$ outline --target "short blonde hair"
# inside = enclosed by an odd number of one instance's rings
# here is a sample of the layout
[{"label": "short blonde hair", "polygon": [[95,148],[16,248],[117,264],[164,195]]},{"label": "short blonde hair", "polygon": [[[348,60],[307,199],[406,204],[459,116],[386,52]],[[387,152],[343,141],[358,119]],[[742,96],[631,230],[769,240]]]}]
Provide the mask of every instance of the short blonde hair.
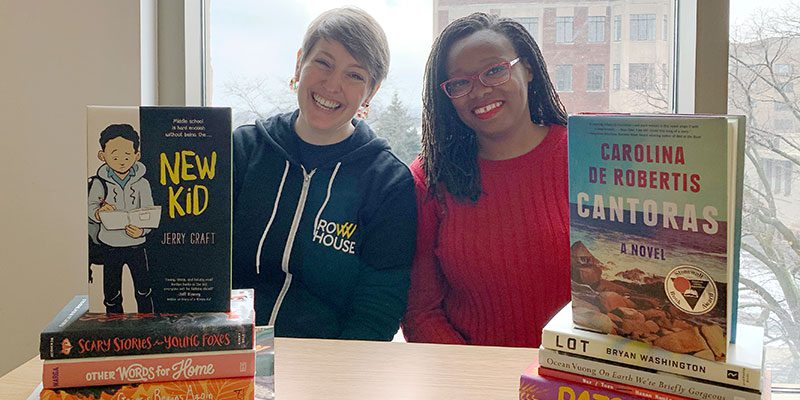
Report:
[{"label": "short blonde hair", "polygon": [[374,18],[361,9],[353,7],[343,7],[326,11],[317,17],[309,26],[304,37],[302,47],[301,63],[305,62],[305,58],[320,39],[336,41],[343,45],[348,52],[367,70],[371,79],[370,83],[373,88],[385,79],[388,73],[390,57],[387,39],[383,30]]}]

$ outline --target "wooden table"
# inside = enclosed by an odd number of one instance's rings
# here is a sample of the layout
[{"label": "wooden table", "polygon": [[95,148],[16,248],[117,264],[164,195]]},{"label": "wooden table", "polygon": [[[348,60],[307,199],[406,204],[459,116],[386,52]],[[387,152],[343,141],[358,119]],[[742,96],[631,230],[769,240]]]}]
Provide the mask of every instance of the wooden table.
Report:
[{"label": "wooden table", "polygon": [[[423,400],[516,399],[520,373],[531,361],[536,353],[535,349],[377,342],[276,338],[276,392],[278,400],[311,399],[406,399]],[[26,399],[41,381],[41,361],[36,357],[0,378],[0,399]]]}]

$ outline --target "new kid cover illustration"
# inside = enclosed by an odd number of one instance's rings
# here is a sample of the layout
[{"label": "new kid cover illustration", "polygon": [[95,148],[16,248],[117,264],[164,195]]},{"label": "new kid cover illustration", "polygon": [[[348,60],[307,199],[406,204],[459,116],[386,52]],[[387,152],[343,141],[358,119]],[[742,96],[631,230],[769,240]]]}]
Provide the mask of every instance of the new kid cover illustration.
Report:
[{"label": "new kid cover illustration", "polygon": [[186,107],[89,107],[87,111],[87,185],[90,312],[124,313],[219,312],[228,311],[230,288],[231,193],[231,121],[230,108]]},{"label": "new kid cover illustration", "polygon": [[744,121],[724,116],[684,116],[576,115],[569,118],[569,154],[571,229],[571,257],[574,323],[581,327],[643,341],[668,350],[719,361],[725,359],[726,345],[735,321],[735,293],[738,268],[737,243],[741,198],[741,161],[744,134],[738,130]]}]

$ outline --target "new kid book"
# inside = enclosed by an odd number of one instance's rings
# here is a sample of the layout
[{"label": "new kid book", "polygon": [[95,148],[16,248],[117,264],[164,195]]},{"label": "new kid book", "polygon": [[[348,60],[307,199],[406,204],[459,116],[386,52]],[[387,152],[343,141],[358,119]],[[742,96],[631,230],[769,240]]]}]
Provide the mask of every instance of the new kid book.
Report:
[{"label": "new kid book", "polygon": [[227,312],[231,287],[231,193],[232,169],[231,108],[194,107],[91,107],[87,108],[87,194],[89,242],[89,312],[127,313]]},{"label": "new kid book", "polygon": [[123,314],[88,313],[88,298],[84,295],[75,296],[53,319],[42,332],[40,338],[40,356],[44,360],[155,354],[163,354],[242,350],[252,350],[254,346],[255,315],[253,289],[236,289],[230,292],[230,311],[226,313],[136,314],[131,313]]},{"label": "new kid book", "polygon": [[574,115],[569,118],[569,148],[571,273],[574,323],[580,327],[644,342],[675,352],[718,361],[725,361],[728,341],[735,338],[735,325],[741,215],[745,117],[697,115],[610,115]]}]

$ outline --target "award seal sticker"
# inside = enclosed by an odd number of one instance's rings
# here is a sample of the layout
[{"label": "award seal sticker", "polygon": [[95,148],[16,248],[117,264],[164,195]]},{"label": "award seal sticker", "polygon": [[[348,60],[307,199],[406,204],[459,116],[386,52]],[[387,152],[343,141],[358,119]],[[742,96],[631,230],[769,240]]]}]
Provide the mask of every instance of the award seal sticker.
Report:
[{"label": "award seal sticker", "polygon": [[682,265],[672,269],[667,275],[664,282],[665,293],[672,304],[688,314],[697,315],[704,314],[712,310],[715,306],[719,297],[717,287],[710,275],[703,270],[697,267],[689,265]]}]

